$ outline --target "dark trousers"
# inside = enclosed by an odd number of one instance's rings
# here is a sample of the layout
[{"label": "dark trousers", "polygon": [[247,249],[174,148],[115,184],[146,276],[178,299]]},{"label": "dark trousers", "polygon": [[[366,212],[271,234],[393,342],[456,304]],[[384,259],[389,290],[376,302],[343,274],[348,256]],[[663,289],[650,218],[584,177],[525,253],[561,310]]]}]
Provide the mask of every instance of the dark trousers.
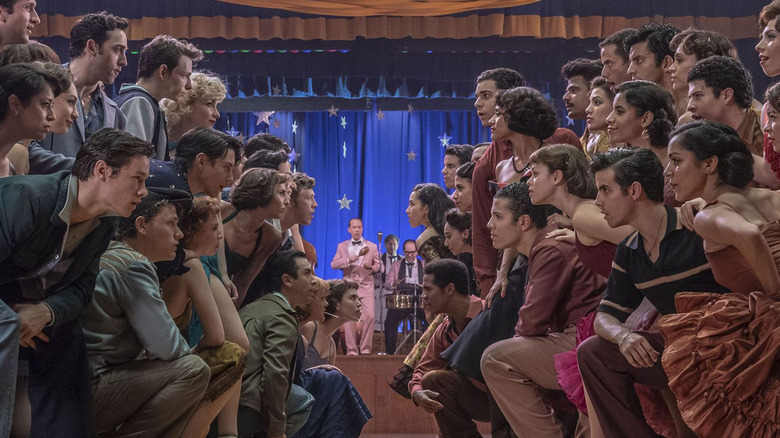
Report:
[{"label": "dark trousers", "polygon": [[[398,326],[401,321],[406,317],[414,314],[414,309],[387,309],[387,313],[384,324],[385,346],[385,350],[386,354],[394,354],[396,349]],[[419,318],[418,329],[422,334],[427,326],[424,310],[420,307],[417,311],[417,317]]]},{"label": "dark trousers", "polygon": [[[662,368],[660,358],[651,368],[636,368],[630,365],[615,343],[606,340],[598,336],[593,336],[579,346],[577,354],[578,363],[585,387],[592,403],[593,408],[601,425],[605,438],[656,438],[657,435],[645,420],[642,408],[634,387],[635,382],[658,389],[668,390],[668,378]],[[664,347],[663,339],[659,333],[635,332],[645,337],[656,351],[662,352]]]},{"label": "dark trousers", "polygon": [[29,361],[29,396],[31,407],[31,421],[30,437],[48,438],[57,436],[80,437],[91,437],[95,435],[94,428],[91,389],[91,378],[88,366],[84,338],[80,322],[76,320],[56,327],[46,327],[43,331],[50,339],[49,343],[35,339],[36,349],[22,348],[21,357]]}]

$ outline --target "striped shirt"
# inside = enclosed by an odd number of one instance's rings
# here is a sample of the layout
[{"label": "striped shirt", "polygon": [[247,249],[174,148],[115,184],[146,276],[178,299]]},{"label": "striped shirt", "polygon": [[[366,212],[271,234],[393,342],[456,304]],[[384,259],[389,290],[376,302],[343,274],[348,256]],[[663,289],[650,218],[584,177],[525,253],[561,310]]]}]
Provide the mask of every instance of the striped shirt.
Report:
[{"label": "striped shirt", "polygon": [[724,293],[729,291],[716,282],[705,255],[702,239],[699,235],[682,227],[677,218],[677,211],[673,208],[664,204],[668,215],[667,225],[664,236],[660,243],[659,256],[654,264],[645,252],[641,234],[635,231],[618,245],[608,283],[605,297],[601,302],[598,310],[613,316],[621,322],[625,321],[645,297],[652,303],[661,314],[675,313],[674,296],[681,292],[713,292]]}]

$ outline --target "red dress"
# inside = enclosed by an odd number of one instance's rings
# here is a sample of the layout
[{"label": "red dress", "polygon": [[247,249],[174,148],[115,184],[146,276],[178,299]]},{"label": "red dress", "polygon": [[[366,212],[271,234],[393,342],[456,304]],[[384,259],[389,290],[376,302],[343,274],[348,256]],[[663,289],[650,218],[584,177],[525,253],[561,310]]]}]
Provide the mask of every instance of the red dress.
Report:
[{"label": "red dress", "polygon": [[[719,283],[731,289],[734,293],[724,294],[680,293],[675,299],[678,314],[664,316],[658,324],[667,344],[661,362],[669,378],[669,384],[676,397],[685,422],[701,437],[777,437],[780,433],[780,344],[780,303],[777,298],[761,291],[760,283],[747,263],[734,247],[728,247],[708,255],[712,271]],[[776,265],[780,270],[780,220],[764,225],[761,229],[772,253]]]}]

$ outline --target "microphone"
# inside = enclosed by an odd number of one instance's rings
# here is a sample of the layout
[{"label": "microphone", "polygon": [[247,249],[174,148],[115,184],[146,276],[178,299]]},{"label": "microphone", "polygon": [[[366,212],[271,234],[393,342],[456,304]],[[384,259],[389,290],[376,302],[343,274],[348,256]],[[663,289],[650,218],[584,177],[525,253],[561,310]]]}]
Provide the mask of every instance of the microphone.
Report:
[{"label": "microphone", "polygon": [[380,231],[377,234],[377,238],[380,245],[382,243],[383,233],[384,232]]}]

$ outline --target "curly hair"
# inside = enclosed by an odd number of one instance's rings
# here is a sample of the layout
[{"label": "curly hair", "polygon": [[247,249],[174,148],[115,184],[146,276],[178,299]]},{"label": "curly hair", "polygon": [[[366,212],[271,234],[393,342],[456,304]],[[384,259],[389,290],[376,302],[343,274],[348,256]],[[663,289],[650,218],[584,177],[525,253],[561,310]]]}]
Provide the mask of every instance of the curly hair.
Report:
[{"label": "curly hair", "polygon": [[749,72],[739,60],[726,56],[713,56],[697,62],[690,70],[687,79],[689,83],[696,80],[702,80],[706,87],[712,88],[715,97],[719,97],[722,90],[729,88],[733,90],[733,95],[734,101],[740,108],[745,109],[752,106],[752,102],[753,86],[751,77]]},{"label": "curly hair", "polygon": [[176,126],[184,117],[192,112],[192,107],[198,99],[213,99],[217,104],[224,100],[226,93],[226,87],[221,78],[215,75],[204,72],[194,72],[191,76],[192,89],[188,90],[177,100],[163,99],[161,103],[161,107],[165,113],[167,124],[169,128]]},{"label": "curly hair", "polygon": [[347,291],[352,290],[356,290],[360,287],[357,282],[351,280],[339,279],[326,280],[330,287],[328,295],[326,297],[327,305],[325,309],[326,315],[326,320],[333,317],[327,314],[335,315],[338,307]]},{"label": "curly hair", "polygon": [[723,35],[714,31],[690,28],[681,32],[674,36],[669,45],[671,51],[674,52],[681,46],[684,53],[695,56],[698,61],[713,56],[727,56],[736,58],[736,49],[732,41]]},{"label": "curly hair", "polygon": [[193,197],[192,205],[188,215],[181,220],[181,229],[184,236],[180,242],[185,249],[190,247],[195,236],[207,220],[211,217],[220,213],[220,201],[216,199],[206,196]]},{"label": "curly hair", "polygon": [[470,212],[462,212],[456,208],[446,210],[445,219],[446,223],[460,232],[469,231],[468,237],[466,239],[467,244],[471,245],[472,241],[471,237],[472,223],[472,216]]},{"label": "curly hair", "polygon": [[300,172],[294,172],[291,177],[296,187],[292,192],[290,196],[291,198],[291,203],[297,204],[299,195],[301,190],[308,189],[313,189],[316,184],[316,180],[304,173]]},{"label": "curly hair", "polygon": [[443,230],[445,218],[444,217],[447,210],[454,207],[454,203],[444,190],[439,185],[432,183],[417,184],[413,189],[412,192],[423,205],[428,206],[428,220],[432,226],[439,235],[443,236],[444,232]]},{"label": "curly hair", "polygon": [[[776,18],[780,15],[780,0],[773,0],[771,3],[763,7],[760,13],[759,17],[758,26],[759,33],[763,32],[763,28],[767,26],[769,22]],[[780,19],[775,25],[775,30],[780,31]]]},{"label": "curly hair", "polygon": [[19,63],[30,63],[36,61],[49,62],[57,64],[61,64],[61,60],[51,47],[42,43],[35,41],[31,41],[27,43],[5,45],[0,52],[0,66]]},{"label": "curly hair", "polygon": [[568,80],[575,76],[583,76],[586,84],[589,84],[593,79],[601,74],[604,65],[597,59],[577,58],[566,63],[561,70],[561,75],[563,79]]},{"label": "curly hair", "polygon": [[557,127],[557,120],[553,107],[538,90],[528,87],[518,87],[500,92],[496,95],[496,106],[503,109],[505,122],[512,131],[534,137],[541,141],[553,135]]},{"label": "curly hair", "polygon": [[615,88],[616,95],[621,92],[627,103],[635,109],[637,118],[648,112],[653,113],[653,120],[646,129],[648,133],[651,146],[667,148],[670,133],[676,123],[676,113],[672,97],[668,91],[653,82],[640,80],[627,81]]},{"label": "curly hair", "polygon": [[238,210],[252,210],[256,208],[267,206],[273,198],[275,187],[279,184],[286,183],[289,179],[289,175],[281,173],[273,169],[256,168],[245,171],[240,177],[235,187],[230,194],[230,203]]},{"label": "curly hair", "polygon": [[568,144],[553,144],[537,150],[530,157],[529,162],[546,166],[551,173],[560,170],[563,174],[567,191],[571,194],[580,198],[595,199],[597,193],[597,189],[593,177],[588,172],[589,161],[582,149]]},{"label": "curly hair", "polygon": [[500,189],[495,195],[494,199],[503,199],[507,200],[507,208],[511,211],[513,218],[513,223],[516,223],[519,218],[524,215],[528,215],[535,226],[539,229],[541,229],[547,226],[547,218],[551,211],[548,205],[536,205],[532,204],[527,183],[521,181],[510,184]]},{"label": "curly hair", "polygon": [[693,153],[697,160],[702,161],[714,156],[718,158],[717,169],[719,179],[722,184],[727,184],[739,188],[743,188],[753,180],[753,159],[750,151],[734,129],[722,123],[713,121],[695,121],[676,128],[671,135],[681,147]]},{"label": "curly hair", "polygon": [[775,111],[780,111],[780,82],[775,82],[766,89],[765,96],[765,101],[768,102]]}]

